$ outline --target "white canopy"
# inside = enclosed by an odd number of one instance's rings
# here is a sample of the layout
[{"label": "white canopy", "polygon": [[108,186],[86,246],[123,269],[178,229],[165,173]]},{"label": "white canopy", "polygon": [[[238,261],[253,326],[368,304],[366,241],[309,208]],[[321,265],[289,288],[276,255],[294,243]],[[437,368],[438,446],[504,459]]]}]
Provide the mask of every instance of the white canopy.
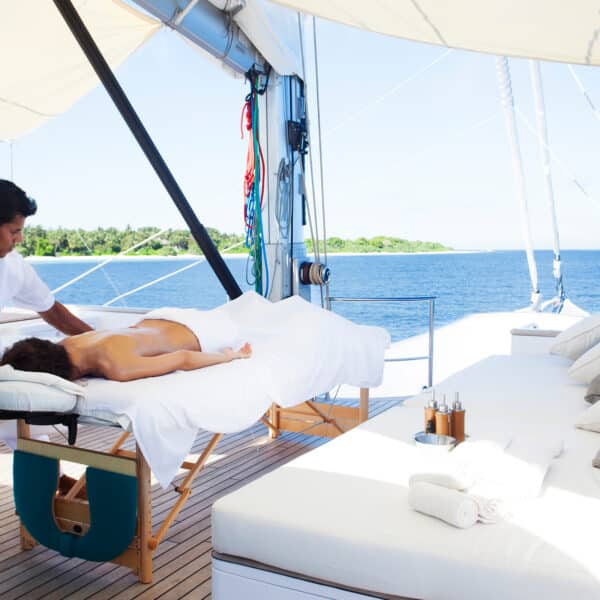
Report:
[{"label": "white canopy", "polygon": [[[0,139],[9,140],[29,132],[46,120],[65,111],[78,99],[98,84],[98,78],[52,1],[19,0],[3,3],[0,24],[1,55],[0,80]],[[159,23],[129,8],[119,0],[74,0],[74,5],[112,68],[116,67],[157,30]]]},{"label": "white canopy", "polygon": [[450,47],[489,53],[579,64],[600,65],[599,12],[598,2],[591,0],[329,0],[272,0],[277,3],[295,10],[367,30],[402,38]]}]

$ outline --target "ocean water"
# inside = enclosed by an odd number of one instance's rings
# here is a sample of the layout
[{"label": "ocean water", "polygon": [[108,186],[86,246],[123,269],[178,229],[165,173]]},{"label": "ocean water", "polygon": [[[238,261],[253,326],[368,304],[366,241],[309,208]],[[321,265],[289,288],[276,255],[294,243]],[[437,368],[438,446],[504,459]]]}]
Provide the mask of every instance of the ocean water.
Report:
[{"label": "ocean water", "polygon": [[[529,303],[530,285],[525,254],[518,251],[451,254],[330,256],[329,261],[332,270],[331,295],[353,297],[435,296],[435,325],[448,323],[471,313],[512,310],[524,307]],[[131,260],[113,262],[56,295],[61,302],[101,305],[114,297],[190,264],[195,261],[162,259]],[[117,302],[114,306],[147,307],[172,306],[210,308],[226,301],[226,295],[208,264],[204,263]],[[428,304],[334,303],[333,310],[359,323],[385,326],[395,341],[426,331],[428,323]],[[570,250],[562,253],[564,287],[568,298],[578,306],[590,312],[600,312],[600,251],[582,251]],[[97,263],[98,259],[72,261],[63,259],[49,262],[34,262],[35,268],[52,289],[73,278]],[[546,300],[554,296],[551,251],[538,251],[536,256],[541,292]],[[243,290],[252,288],[245,281],[246,261],[238,257],[226,261]],[[313,301],[318,301],[318,293],[313,293]]]}]

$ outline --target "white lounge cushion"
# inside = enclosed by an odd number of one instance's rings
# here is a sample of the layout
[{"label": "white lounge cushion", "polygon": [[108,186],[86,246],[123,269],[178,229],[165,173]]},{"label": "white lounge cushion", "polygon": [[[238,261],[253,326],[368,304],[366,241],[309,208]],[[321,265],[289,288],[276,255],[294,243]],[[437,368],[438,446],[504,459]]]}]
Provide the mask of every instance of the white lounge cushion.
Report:
[{"label": "white lounge cushion", "polygon": [[600,433],[600,402],[596,402],[582,413],[575,424],[577,428]]},{"label": "white lounge cushion", "polygon": [[600,341],[600,314],[594,314],[581,320],[559,334],[556,339],[550,350],[551,353],[566,357],[571,359],[576,360],[592,347]]},{"label": "white lounge cushion", "polygon": [[593,404],[600,400],[600,375],[591,382],[586,392],[585,396],[585,400],[591,404]]},{"label": "white lounge cushion", "polygon": [[74,409],[78,397],[83,397],[85,393],[85,388],[77,384],[47,373],[22,371],[16,370],[10,365],[2,365],[0,369],[0,410],[38,412],[69,412]]},{"label": "white lounge cushion", "polygon": [[594,379],[600,375],[600,343],[592,347],[575,361],[568,370],[568,375],[577,381],[590,384]]}]

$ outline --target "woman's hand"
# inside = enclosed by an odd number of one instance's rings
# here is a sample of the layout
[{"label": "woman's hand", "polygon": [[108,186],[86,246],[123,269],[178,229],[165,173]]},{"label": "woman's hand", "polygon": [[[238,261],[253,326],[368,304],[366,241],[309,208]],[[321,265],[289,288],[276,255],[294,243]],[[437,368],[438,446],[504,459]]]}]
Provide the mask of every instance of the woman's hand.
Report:
[{"label": "woman's hand", "polygon": [[231,348],[225,348],[223,353],[228,361],[239,359],[249,358],[252,354],[252,349],[250,344],[247,341],[239,350],[235,351]]}]

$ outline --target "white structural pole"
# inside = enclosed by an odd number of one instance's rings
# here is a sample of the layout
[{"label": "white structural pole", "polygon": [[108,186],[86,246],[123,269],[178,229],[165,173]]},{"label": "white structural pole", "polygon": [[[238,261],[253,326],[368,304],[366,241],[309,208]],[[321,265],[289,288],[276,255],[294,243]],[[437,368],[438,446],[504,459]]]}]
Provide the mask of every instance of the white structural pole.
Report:
[{"label": "white structural pole", "polygon": [[535,104],[538,140],[544,176],[548,205],[552,220],[553,234],[553,250],[554,254],[553,267],[553,275],[555,279],[556,294],[554,310],[560,312],[564,303],[565,295],[562,281],[559,234],[551,170],[551,166],[543,90],[539,60],[530,60],[530,68]]},{"label": "white structural pole", "polygon": [[507,58],[502,56],[497,56],[496,63],[501,100],[503,105],[509,142],[511,147],[513,168],[516,189],[519,200],[521,215],[521,223],[532,289],[530,309],[539,310],[541,306],[541,295],[539,291],[538,278],[532,243],[531,228],[526,195],[524,172],[519,142],[515,116],[514,98],[513,98],[509,68]]}]

